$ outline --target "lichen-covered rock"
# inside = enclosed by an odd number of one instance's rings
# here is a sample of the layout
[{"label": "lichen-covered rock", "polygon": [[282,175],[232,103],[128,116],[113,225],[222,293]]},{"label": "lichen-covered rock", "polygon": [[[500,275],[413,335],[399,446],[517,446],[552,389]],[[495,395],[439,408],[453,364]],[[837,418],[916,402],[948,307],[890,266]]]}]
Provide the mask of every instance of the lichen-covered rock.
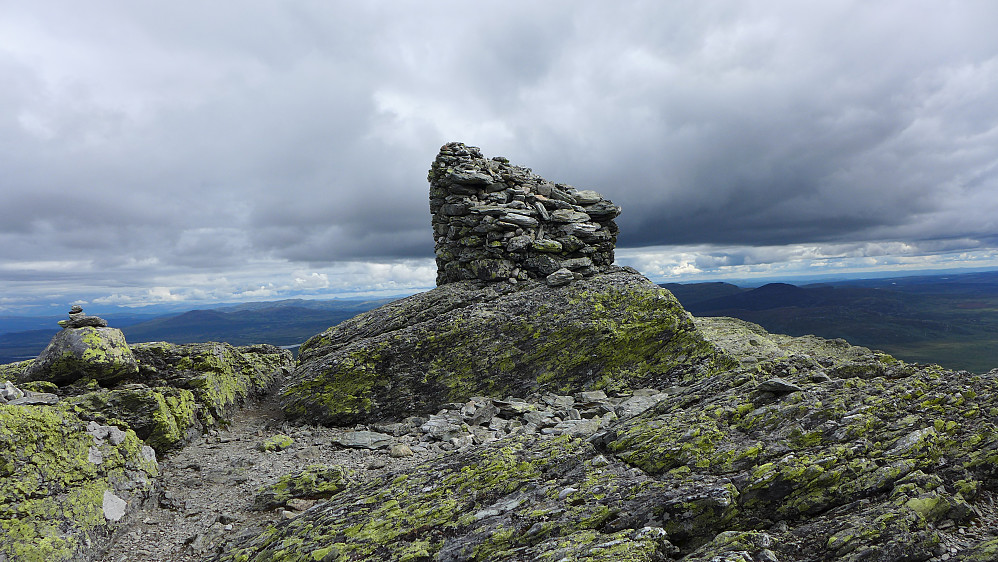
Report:
[{"label": "lichen-covered rock", "polygon": [[140,441],[134,433],[83,421],[72,408],[65,406],[0,406],[0,558],[14,561],[35,562],[90,560],[125,514],[135,510],[148,494],[158,470],[154,452]]},{"label": "lichen-covered rock", "polygon": [[94,391],[68,398],[67,402],[83,409],[88,417],[107,423],[124,422],[141,439],[161,454],[187,442],[206,426],[197,414],[204,411],[190,390],[172,387],[146,387],[142,385],[134,385],[130,388]]},{"label": "lichen-covered rock", "polygon": [[406,472],[341,490],[331,500],[270,529],[241,547],[220,556],[218,560],[560,560],[564,559],[656,561],[665,559],[675,549],[660,527],[634,526],[636,517],[654,518],[651,509],[654,501],[669,497],[677,507],[686,490],[667,490],[646,476],[637,474],[624,464],[593,465],[594,449],[579,438],[562,437],[555,439],[524,438],[512,439],[448,456]]},{"label": "lichen-covered rock", "polygon": [[300,471],[280,478],[277,482],[262,487],[258,492],[253,504],[255,509],[268,510],[287,505],[288,500],[297,499],[312,500],[327,499],[346,488],[349,483],[349,472],[340,466],[310,465]]},{"label": "lichen-covered rock", "polygon": [[[930,560],[948,554],[950,560],[992,560],[998,549],[998,518],[993,507],[998,480],[998,369],[979,375],[927,365],[908,365],[887,355],[838,341],[771,335],[757,326],[732,319],[696,319],[705,334],[737,359],[729,367],[674,381],[671,387],[635,394],[658,397],[655,405],[587,437],[511,434],[468,447],[383,479],[348,487],[321,504],[221,555],[218,560],[680,560],[691,562],[827,561],[874,562]],[[604,397],[595,392],[576,394],[573,406]],[[492,405],[521,404],[524,416],[533,404],[495,400]]]},{"label": "lichen-covered rock", "polygon": [[468,400],[472,396],[521,396],[531,391],[551,390],[564,393],[592,389],[617,390],[691,383],[735,363],[702,337],[692,318],[671,294],[632,270],[620,270],[583,279],[565,287],[551,288],[539,281],[527,281],[515,287],[504,283],[484,288],[470,281],[452,283],[389,304],[342,323],[309,340],[301,347],[298,366],[281,391],[284,411],[290,417],[324,424],[348,424],[366,420],[393,419],[436,411],[443,403]]},{"label": "lichen-covered rock", "polygon": [[25,371],[22,381],[45,380],[60,385],[67,384],[82,378],[89,378],[106,383],[112,383],[136,374],[138,369],[135,359],[120,330],[114,328],[85,326],[77,328],[66,328],[57,333],[45,349]]},{"label": "lichen-covered rock", "polygon": [[137,374],[111,389],[79,384],[58,390],[67,395],[67,402],[81,408],[87,417],[105,423],[124,424],[159,453],[164,453],[187,442],[203,430],[226,420],[248,398],[262,393],[287,372],[292,364],[291,353],[273,346],[234,347],[224,343],[206,343],[175,345],[162,342],[136,344],[132,349],[139,367]]},{"label": "lichen-covered rock", "polygon": [[34,359],[31,359],[23,361],[0,365],[0,380],[21,381],[25,379],[25,374],[34,362]]},{"label": "lichen-covered rock", "polygon": [[265,452],[271,452],[284,450],[291,446],[295,442],[292,438],[283,434],[278,434],[264,440],[258,444],[258,450]]},{"label": "lichen-covered rock", "polygon": [[160,342],[135,344],[132,348],[141,369],[140,380],[150,386],[171,386],[191,391],[195,399],[204,409],[200,419],[207,424],[214,424],[214,418],[227,419],[233,408],[242,404],[247,398],[264,392],[289,371],[292,364],[291,352],[269,345],[234,347],[226,343],[213,342],[176,345]]},{"label": "lichen-covered rock", "polygon": [[[176,346],[164,343],[138,344],[133,352],[124,346],[133,368],[113,372],[114,361],[104,361],[96,350],[107,349],[106,356],[124,357],[123,342],[102,333],[109,328],[86,326],[66,329],[59,333],[67,338],[100,339],[83,352],[79,370],[68,376],[50,376],[54,373],[70,373],[69,360],[45,363],[45,354],[39,360],[12,365],[5,372],[22,375],[33,364],[46,379],[17,383],[26,395],[0,405],[0,560],[34,561],[91,560],[119,524],[123,524],[147,494],[157,473],[156,454],[182,445],[201,430],[222,421],[247,398],[269,389],[292,365],[291,353],[272,346],[233,347],[227,344],[211,343]],[[51,397],[60,401],[54,406],[23,406],[26,400]]]}]

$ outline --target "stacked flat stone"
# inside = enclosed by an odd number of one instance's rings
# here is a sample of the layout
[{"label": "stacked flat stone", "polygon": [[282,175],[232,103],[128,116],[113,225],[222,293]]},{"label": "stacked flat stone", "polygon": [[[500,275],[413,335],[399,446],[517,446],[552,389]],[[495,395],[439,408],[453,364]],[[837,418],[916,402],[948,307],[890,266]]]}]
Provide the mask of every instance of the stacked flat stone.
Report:
[{"label": "stacked flat stone", "polygon": [[551,286],[566,284],[575,279],[609,270],[614,262],[614,250],[618,228],[614,221],[621,209],[595,191],[576,189],[569,185],[550,182],[532,173],[531,169],[512,165],[503,157],[483,158],[479,148],[454,142],[443,145],[428,174],[430,185],[430,206],[435,243],[438,285],[469,279],[515,282],[528,279],[545,279]]},{"label": "stacked flat stone", "polygon": [[69,320],[62,320],[57,323],[64,329],[69,329],[85,327],[107,327],[107,323],[104,319],[97,316],[89,316],[83,312],[82,307],[78,305],[73,305],[69,313]]}]

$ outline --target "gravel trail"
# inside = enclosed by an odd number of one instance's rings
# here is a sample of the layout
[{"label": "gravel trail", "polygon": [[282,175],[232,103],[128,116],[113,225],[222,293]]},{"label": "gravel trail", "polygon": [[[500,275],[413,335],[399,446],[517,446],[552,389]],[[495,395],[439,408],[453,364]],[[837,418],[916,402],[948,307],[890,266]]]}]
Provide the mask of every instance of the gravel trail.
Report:
[{"label": "gravel trail", "polygon": [[[386,450],[345,449],[329,442],[344,429],[291,425],[285,422],[273,393],[250,403],[235,414],[229,427],[198,438],[183,448],[160,459],[160,482],[153,495],[138,512],[131,515],[127,526],[119,530],[100,562],[197,561],[209,558],[228,544],[248,535],[254,535],[271,523],[296,514],[283,508],[265,512],[252,510],[251,506],[257,490],[281,477],[313,464],[339,465],[353,470],[353,480],[361,481],[406,468],[423,461],[438,453],[435,447],[423,448],[411,434],[396,437],[395,442],[408,444],[415,453],[409,457],[393,459]],[[263,440],[278,433],[293,437],[294,443],[283,451],[263,452],[258,447]],[[307,508],[308,502],[297,507]]]}]

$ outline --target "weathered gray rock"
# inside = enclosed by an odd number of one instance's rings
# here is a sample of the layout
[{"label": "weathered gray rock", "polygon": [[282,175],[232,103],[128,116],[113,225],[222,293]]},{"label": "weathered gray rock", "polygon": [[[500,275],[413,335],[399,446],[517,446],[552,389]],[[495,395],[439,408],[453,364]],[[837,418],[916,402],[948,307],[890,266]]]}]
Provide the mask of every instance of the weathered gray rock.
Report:
[{"label": "weathered gray rock", "polygon": [[64,328],[98,327],[105,327],[109,324],[103,318],[81,314],[77,317],[74,317],[69,320],[60,321],[58,324]]},{"label": "weathered gray rock", "polygon": [[310,500],[319,499],[327,499],[347,488],[350,483],[350,471],[342,467],[334,465],[316,465],[307,465],[302,470],[282,477],[276,481],[261,488],[254,499],[253,508],[260,510],[268,510],[287,505],[291,500],[298,499]]},{"label": "weathered gray rock", "polygon": [[556,240],[548,239],[542,239],[532,242],[532,248],[537,251],[548,253],[557,253],[561,252],[563,247],[561,243]]},{"label": "weathered gray rock", "polygon": [[85,326],[78,328],[65,328],[57,334],[25,373],[24,380],[30,381],[39,380],[49,381],[60,385],[67,384],[81,378],[89,378],[106,383],[112,383],[138,373],[138,365],[120,330],[114,328]]},{"label": "weathered gray rock", "polygon": [[38,393],[32,392],[25,396],[7,402],[8,404],[13,406],[18,405],[49,405],[54,404],[59,401],[58,395],[51,393]]},{"label": "weathered gray rock", "polygon": [[410,457],[414,455],[414,453],[411,448],[407,445],[403,443],[399,443],[392,445],[389,451],[389,455],[393,458],[403,458]]},{"label": "weathered gray rock", "polygon": [[64,562],[93,559],[96,552],[107,546],[112,533],[130,512],[134,511],[149,494],[158,471],[156,460],[147,456],[143,443],[130,431],[122,431],[122,438],[115,443],[108,439],[97,441],[88,431],[88,425],[76,410],[61,403],[54,405],[28,406],[0,405],[0,490],[0,560]]},{"label": "weathered gray rock", "polygon": [[573,272],[566,268],[561,268],[546,277],[546,282],[548,286],[555,287],[566,285],[572,282],[575,278]]},{"label": "weathered gray rock", "polygon": [[561,209],[551,213],[551,219],[553,222],[566,223],[578,223],[590,221],[590,216],[586,213],[573,210]]},{"label": "weathered gray rock", "polygon": [[461,415],[453,411],[444,411],[434,415],[431,415],[427,421],[419,427],[423,433],[440,440],[448,440],[452,437],[465,432]]},{"label": "weathered gray rock", "polygon": [[650,395],[636,395],[626,399],[616,406],[615,411],[619,417],[631,417],[639,414],[652,407],[668,395],[664,393],[657,393]]},{"label": "weathered gray rock", "polygon": [[[476,428],[451,453],[409,470],[351,488],[327,502],[222,554],[218,560],[268,559],[277,555],[300,558],[320,550],[334,558],[347,552],[359,559],[401,559],[411,555],[415,537],[442,537],[418,543],[422,558],[438,560],[601,560],[712,562],[810,561],[885,562],[938,559],[959,547],[950,560],[991,561],[998,550],[998,531],[988,525],[998,463],[998,441],[989,412],[998,410],[998,370],[981,375],[904,364],[890,356],[829,341],[767,334],[756,326],[721,318],[702,322],[706,334],[716,334],[724,348],[758,354],[754,362],[741,355],[730,368],[674,386],[636,387],[630,396],[596,390],[575,392],[571,406],[638,408],[656,402],[636,416],[559,422],[538,431],[523,430],[491,441],[470,438]],[[550,415],[545,409],[569,406],[563,395],[540,393],[527,400],[493,399],[500,415],[543,422]],[[797,386],[803,390],[786,393],[760,390],[758,381],[784,380],[777,390]],[[384,531],[375,538],[355,532],[371,526]],[[839,374],[816,382],[815,370]],[[442,415],[467,407],[450,403]],[[757,344],[740,346],[741,338],[752,338]],[[393,498],[389,510],[379,498]],[[331,546],[329,536],[344,538]]]},{"label": "weathered gray rock", "polygon": [[105,517],[108,521],[115,522],[119,521],[125,515],[127,508],[127,502],[109,490],[105,490],[103,496],[102,510]]},{"label": "weathered gray rock", "polygon": [[779,377],[774,377],[759,384],[756,390],[763,392],[770,392],[778,394],[782,394],[796,392],[803,390],[800,386],[790,383]]},{"label": "weathered gray rock", "polygon": [[62,401],[86,410],[94,419],[107,423],[111,420],[124,421],[142,439],[161,453],[182,445],[205,429],[225,422],[244,401],[265,391],[289,369],[293,363],[290,352],[268,345],[236,347],[223,343],[207,343],[176,345],[160,342],[132,345],[132,352],[140,367],[140,373],[134,377],[143,381],[119,385],[111,389],[95,388],[84,393],[66,397]]},{"label": "weathered gray rock", "polygon": [[603,196],[597,192],[592,190],[580,190],[575,193],[575,200],[578,205],[592,205],[604,201]]},{"label": "weathered gray rock", "polygon": [[539,222],[538,220],[532,217],[525,215],[513,213],[510,213],[498,219],[500,223],[517,227],[530,228],[538,226]]},{"label": "weathered gray rock", "polygon": [[25,396],[25,393],[19,389],[10,381],[5,381],[1,389],[0,387],[0,396],[6,401],[14,400]]},{"label": "weathered gray rock", "polygon": [[602,381],[620,389],[651,386],[663,389],[683,380],[701,378],[732,362],[699,335],[690,317],[670,293],[629,269],[583,278],[557,291],[530,279],[515,287],[505,284],[488,285],[487,290],[472,282],[450,283],[357,316],[309,340],[300,350],[298,366],[280,391],[284,412],[291,418],[332,425],[376,422],[438,411],[443,404],[485,395],[513,396],[555,390],[561,393],[589,390]]},{"label": "weathered gray rock", "polygon": [[84,313],[82,307],[78,305],[73,305],[69,313],[69,320],[58,321],[58,325],[64,328],[99,327],[105,327],[109,324],[103,319],[96,316],[89,316]]}]

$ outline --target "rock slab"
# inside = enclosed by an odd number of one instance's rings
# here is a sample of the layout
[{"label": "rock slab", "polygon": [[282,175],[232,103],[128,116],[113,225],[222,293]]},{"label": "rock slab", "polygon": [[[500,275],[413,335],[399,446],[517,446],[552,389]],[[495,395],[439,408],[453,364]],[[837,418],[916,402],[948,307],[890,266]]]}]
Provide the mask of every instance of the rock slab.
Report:
[{"label": "rock slab", "polygon": [[529,280],[518,285],[498,284],[484,290],[473,281],[453,282],[364,313],[315,336],[301,347],[298,366],[279,393],[286,416],[310,423],[341,425],[399,419],[438,411],[445,403],[466,402],[473,396],[521,396],[529,392],[615,390],[649,387],[661,388],[706,377],[736,362],[702,337],[692,318],[671,294],[632,270],[621,269],[581,279],[567,286],[551,288],[541,281]]}]

